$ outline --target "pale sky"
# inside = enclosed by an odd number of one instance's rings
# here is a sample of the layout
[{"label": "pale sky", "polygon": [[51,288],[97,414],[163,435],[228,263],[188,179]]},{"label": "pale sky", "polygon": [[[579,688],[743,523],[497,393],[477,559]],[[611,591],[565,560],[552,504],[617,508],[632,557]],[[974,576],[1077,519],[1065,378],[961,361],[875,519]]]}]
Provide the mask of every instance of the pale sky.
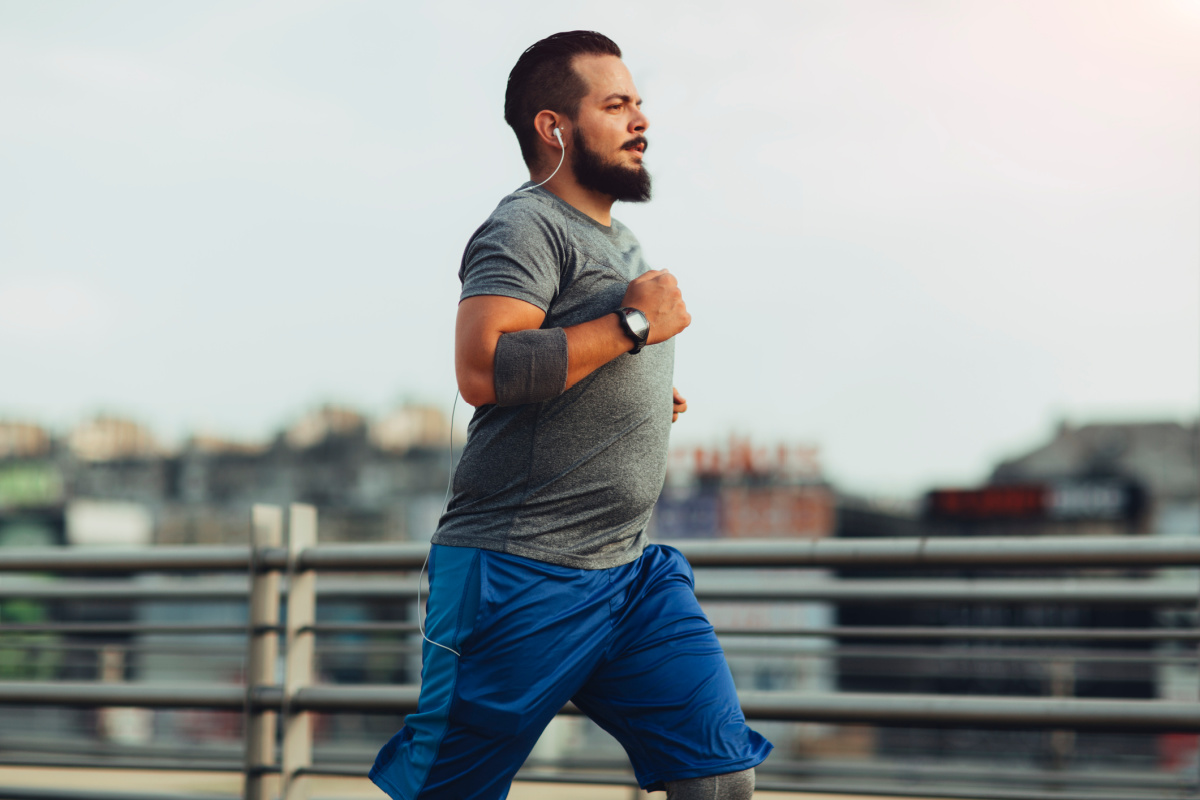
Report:
[{"label": "pale sky", "polygon": [[339,400],[378,414],[406,398],[449,407],[454,395],[452,336],[462,245],[500,198],[527,177],[501,108],[507,73],[524,47],[555,31],[591,27],[618,41],[645,102],[655,200],[613,210],[640,237],[651,266],[676,273],[695,322],[677,341],[676,382],[693,407],[673,429],[674,444],[719,442],[735,432],[764,443],[818,444],[828,475],[847,492],[900,494],[981,480],[996,460],[1043,441],[1058,420],[1193,419],[1200,404],[1200,0],[809,0],[795,3],[539,2],[22,2],[0,0],[0,416],[32,419],[62,430],[101,408],[142,419],[169,443],[194,430],[261,439],[318,402]]}]

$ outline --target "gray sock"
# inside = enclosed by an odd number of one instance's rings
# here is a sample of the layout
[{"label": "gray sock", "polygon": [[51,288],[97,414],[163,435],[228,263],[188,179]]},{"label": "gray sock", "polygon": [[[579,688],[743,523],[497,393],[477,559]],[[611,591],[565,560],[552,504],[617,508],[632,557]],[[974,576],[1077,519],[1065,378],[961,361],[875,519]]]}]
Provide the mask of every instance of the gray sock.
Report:
[{"label": "gray sock", "polygon": [[752,768],[742,771],[671,782],[666,783],[667,800],[749,800],[753,795],[755,783],[755,770]]}]

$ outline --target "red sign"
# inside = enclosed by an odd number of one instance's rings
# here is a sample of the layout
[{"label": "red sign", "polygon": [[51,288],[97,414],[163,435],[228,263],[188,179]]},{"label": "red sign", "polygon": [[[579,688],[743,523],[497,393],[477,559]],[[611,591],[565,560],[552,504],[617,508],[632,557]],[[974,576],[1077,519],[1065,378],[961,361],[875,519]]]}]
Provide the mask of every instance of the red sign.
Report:
[{"label": "red sign", "polygon": [[1136,518],[1143,508],[1142,493],[1137,486],[1120,479],[1092,479],[1033,485],[994,486],[977,489],[944,489],[931,491],[927,496],[926,515],[934,519],[980,520],[993,519],[1111,520]]},{"label": "red sign", "polygon": [[1045,515],[1047,491],[1046,486],[1005,486],[971,490],[948,489],[931,491],[928,496],[928,512],[930,516],[942,518],[1037,518]]}]

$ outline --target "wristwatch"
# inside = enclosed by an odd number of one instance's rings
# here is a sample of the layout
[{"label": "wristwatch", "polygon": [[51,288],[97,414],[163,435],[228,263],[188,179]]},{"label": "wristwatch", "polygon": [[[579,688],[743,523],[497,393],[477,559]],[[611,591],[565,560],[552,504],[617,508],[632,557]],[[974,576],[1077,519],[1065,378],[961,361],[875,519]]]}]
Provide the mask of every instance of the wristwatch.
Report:
[{"label": "wristwatch", "polygon": [[616,311],[625,332],[634,342],[634,347],[631,353],[637,355],[647,342],[650,327],[649,322],[644,313],[635,308],[623,307]]}]

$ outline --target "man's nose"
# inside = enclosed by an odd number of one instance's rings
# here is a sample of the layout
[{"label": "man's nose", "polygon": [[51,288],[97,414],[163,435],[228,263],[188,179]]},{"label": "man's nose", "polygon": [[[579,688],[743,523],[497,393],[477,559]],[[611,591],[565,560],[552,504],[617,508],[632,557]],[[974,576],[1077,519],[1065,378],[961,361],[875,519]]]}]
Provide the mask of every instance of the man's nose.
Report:
[{"label": "man's nose", "polygon": [[649,126],[649,121],[645,114],[639,108],[637,114],[631,122],[631,130],[636,133],[643,135]]}]

